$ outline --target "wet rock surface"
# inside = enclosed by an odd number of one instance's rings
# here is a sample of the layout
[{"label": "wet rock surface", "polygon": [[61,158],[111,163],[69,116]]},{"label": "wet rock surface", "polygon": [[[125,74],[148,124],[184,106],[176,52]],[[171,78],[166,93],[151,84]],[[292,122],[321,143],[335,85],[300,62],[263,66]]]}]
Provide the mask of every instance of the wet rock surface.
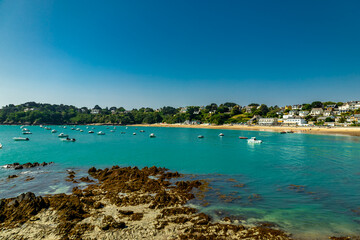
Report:
[{"label": "wet rock surface", "polygon": [[53,164],[53,162],[45,163],[47,162],[40,163],[36,162],[32,163],[29,162],[24,164],[15,163],[11,164],[7,164],[3,167],[17,170],[25,169],[29,168],[42,167],[52,164]]},{"label": "wet rock surface", "polygon": [[[91,182],[84,188],[74,187],[71,195],[59,194],[41,197],[30,193],[22,194],[15,198],[0,200],[0,238],[9,239],[19,238],[28,239],[50,238],[55,239],[204,239],[291,239],[288,235],[271,224],[260,224],[256,227],[248,228],[241,225],[231,224],[234,218],[223,216],[227,223],[216,223],[207,215],[203,213],[198,213],[196,209],[184,206],[187,202],[195,197],[193,193],[193,189],[211,190],[203,180],[185,181],[180,180],[181,174],[174,172],[170,172],[166,169],[154,167],[139,169],[135,167],[127,167],[123,168],[116,166],[111,168],[101,169],[91,168],[88,172],[91,178],[98,181],[93,183],[89,177],[85,177],[80,181]],[[68,179],[73,181],[76,173],[68,171]],[[259,199],[256,195],[252,199]]]}]

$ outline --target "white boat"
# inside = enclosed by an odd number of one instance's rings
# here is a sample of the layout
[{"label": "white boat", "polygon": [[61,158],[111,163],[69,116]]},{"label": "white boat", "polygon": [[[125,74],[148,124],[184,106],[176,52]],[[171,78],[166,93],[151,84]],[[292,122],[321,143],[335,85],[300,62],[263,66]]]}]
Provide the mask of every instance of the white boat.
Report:
[{"label": "white boat", "polygon": [[224,136],[224,134],[222,133],[220,133],[219,136]]},{"label": "white boat", "polygon": [[66,129],[68,127],[64,126],[63,128]]},{"label": "white boat", "polygon": [[33,134],[31,132],[27,131],[22,133],[25,135],[26,134]]},{"label": "white boat", "polygon": [[257,140],[256,137],[251,137],[248,141],[248,143],[262,143],[262,140]]},{"label": "white boat", "polygon": [[84,132],[81,128],[80,131],[80,132]]},{"label": "white boat", "polygon": [[96,134],[99,135],[105,135],[105,133],[101,131],[100,131]]},{"label": "white boat", "polygon": [[202,135],[198,135],[198,138],[204,138],[204,136]]},{"label": "white boat", "polygon": [[29,141],[29,138],[18,137],[14,137],[13,140],[18,141]]},{"label": "white boat", "polygon": [[75,128],[71,128],[71,130],[75,130]]},{"label": "white boat", "polygon": [[151,138],[155,138],[156,137],[154,133],[152,133],[148,136]]},{"label": "white boat", "polygon": [[57,129],[56,131],[55,129],[50,132],[52,133],[57,133]]},{"label": "white boat", "polygon": [[57,136],[60,138],[65,138],[69,137],[69,135],[62,133],[61,133]]},{"label": "white boat", "polygon": [[95,132],[91,130],[89,131],[87,132],[89,133],[93,133]]},{"label": "white boat", "polygon": [[60,140],[64,142],[74,142],[77,140],[73,138],[72,139],[68,138],[67,138],[61,138]]},{"label": "white boat", "polygon": [[3,147],[1,143],[0,144],[0,149],[2,149],[2,147]]},{"label": "white boat", "polygon": [[29,131],[30,130],[26,128],[22,128],[22,131],[25,132]]},{"label": "white boat", "polygon": [[80,131],[80,128],[76,128],[76,131]]},{"label": "white boat", "polygon": [[136,135],[135,131],[133,134],[134,135]]},{"label": "white boat", "polygon": [[115,132],[115,130],[110,130],[110,132]]},{"label": "white boat", "polygon": [[144,130],[140,130],[140,132],[146,132]]}]

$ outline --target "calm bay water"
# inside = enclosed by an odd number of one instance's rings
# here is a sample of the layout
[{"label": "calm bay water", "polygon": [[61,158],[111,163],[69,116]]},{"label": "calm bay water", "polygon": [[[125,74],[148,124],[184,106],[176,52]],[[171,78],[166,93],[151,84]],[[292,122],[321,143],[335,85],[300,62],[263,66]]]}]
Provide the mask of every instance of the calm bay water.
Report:
[{"label": "calm bay water", "polygon": [[[92,166],[99,168],[109,167],[113,165],[126,166],[160,166],[187,174],[195,174],[197,178],[208,179],[214,190],[210,189],[206,207],[199,205],[197,207],[210,214],[216,219],[221,217],[219,211],[241,216],[247,224],[265,221],[275,222],[284,229],[293,233],[298,237],[310,239],[325,239],[332,235],[346,235],[353,234],[360,235],[360,216],[351,210],[360,210],[360,137],[295,134],[283,134],[268,132],[225,130],[171,128],[131,127],[119,127],[112,133],[106,126],[95,126],[95,134],[88,134],[86,126],[79,126],[84,132],[60,128],[60,126],[49,126],[59,131],[54,134],[37,126],[26,127],[34,134],[26,135],[31,140],[27,142],[16,142],[11,139],[22,135],[19,126],[0,126],[0,142],[4,146],[0,151],[0,165],[17,162],[52,162],[56,164],[39,169],[18,171],[0,168],[0,198],[16,196],[25,191],[32,191],[38,194],[65,192],[71,191],[72,183],[65,182],[66,170],[70,168],[79,171],[79,175],[85,174],[86,170]],[[248,144],[246,140],[239,140],[238,136],[256,137],[263,140],[262,144],[254,145]],[[78,140],[74,143],[61,142],[57,136],[61,131]],[[233,201],[224,201],[218,194],[230,195],[238,198]],[[303,191],[291,190],[291,184],[304,186]],[[20,172],[21,177],[8,180],[6,176]],[[252,194],[258,194],[262,199],[248,199]],[[104,136],[95,135],[100,130],[106,132]],[[148,138],[151,132],[156,134],[157,138]],[[198,139],[197,135],[205,135],[204,139]],[[217,136],[220,132],[225,133],[224,137]],[[35,177],[30,181],[23,181],[30,177]],[[234,186],[244,183],[244,187]],[[145,133],[138,132],[144,128]]]}]

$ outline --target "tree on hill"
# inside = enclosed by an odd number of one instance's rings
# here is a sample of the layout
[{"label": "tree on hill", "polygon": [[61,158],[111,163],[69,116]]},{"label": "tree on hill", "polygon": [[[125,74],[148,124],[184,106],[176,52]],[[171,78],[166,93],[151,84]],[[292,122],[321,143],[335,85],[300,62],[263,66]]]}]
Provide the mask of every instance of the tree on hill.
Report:
[{"label": "tree on hill", "polygon": [[319,101],[315,101],[311,103],[311,107],[314,108],[322,108],[323,106],[322,102]]}]

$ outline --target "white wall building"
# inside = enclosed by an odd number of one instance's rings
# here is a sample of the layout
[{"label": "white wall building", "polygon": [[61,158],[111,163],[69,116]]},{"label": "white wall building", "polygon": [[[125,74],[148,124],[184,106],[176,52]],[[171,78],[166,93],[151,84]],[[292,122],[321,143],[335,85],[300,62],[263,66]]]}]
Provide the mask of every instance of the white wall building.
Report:
[{"label": "white wall building", "polygon": [[283,125],[291,125],[302,126],[307,124],[307,121],[305,119],[297,117],[298,118],[292,118],[284,119],[283,121]]},{"label": "white wall building", "polygon": [[271,126],[278,125],[278,119],[276,118],[260,118],[258,121],[258,125],[269,126]]}]

